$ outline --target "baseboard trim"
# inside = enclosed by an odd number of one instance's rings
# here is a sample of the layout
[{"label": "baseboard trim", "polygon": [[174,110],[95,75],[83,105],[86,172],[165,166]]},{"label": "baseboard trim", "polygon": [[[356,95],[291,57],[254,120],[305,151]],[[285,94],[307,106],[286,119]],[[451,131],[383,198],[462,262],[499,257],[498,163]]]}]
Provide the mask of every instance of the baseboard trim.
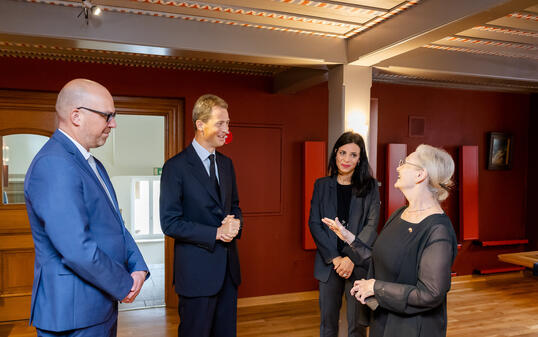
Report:
[{"label": "baseboard trim", "polygon": [[318,300],[319,296],[319,291],[315,290],[316,291],[311,291],[290,293],[270,295],[253,297],[238,298],[238,307],[249,307],[253,306],[275,304],[289,302],[293,302],[311,300]]}]

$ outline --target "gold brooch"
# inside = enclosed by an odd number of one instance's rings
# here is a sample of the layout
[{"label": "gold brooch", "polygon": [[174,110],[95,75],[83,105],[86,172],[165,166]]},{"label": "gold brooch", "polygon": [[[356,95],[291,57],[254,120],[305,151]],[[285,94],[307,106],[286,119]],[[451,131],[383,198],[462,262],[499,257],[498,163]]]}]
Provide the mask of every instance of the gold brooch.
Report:
[{"label": "gold brooch", "polygon": [[410,227],[409,226],[408,230],[411,234],[413,231],[414,230]]}]

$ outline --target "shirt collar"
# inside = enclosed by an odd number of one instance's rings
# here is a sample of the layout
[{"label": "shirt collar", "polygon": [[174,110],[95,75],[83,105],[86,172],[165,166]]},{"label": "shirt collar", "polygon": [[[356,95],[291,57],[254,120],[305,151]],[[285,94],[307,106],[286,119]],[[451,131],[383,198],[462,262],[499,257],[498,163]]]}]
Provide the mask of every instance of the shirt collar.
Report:
[{"label": "shirt collar", "polygon": [[211,154],[215,154],[213,153],[215,152],[211,153],[197,142],[194,138],[192,142],[193,147],[198,155],[202,161],[206,160],[209,156]]},{"label": "shirt collar", "polygon": [[70,141],[72,141],[81,153],[85,159],[86,161],[91,155],[91,153],[87,151],[84,147],[75,140],[64,131],[60,129],[57,130],[61,131]]}]

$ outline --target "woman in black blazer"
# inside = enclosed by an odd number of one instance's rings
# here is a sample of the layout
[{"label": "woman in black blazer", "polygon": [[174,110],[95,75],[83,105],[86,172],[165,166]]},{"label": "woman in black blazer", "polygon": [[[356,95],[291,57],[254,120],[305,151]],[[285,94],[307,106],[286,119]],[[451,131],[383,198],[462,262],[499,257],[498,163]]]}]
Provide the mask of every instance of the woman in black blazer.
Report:
[{"label": "woman in black blazer", "polygon": [[338,322],[343,293],[345,292],[347,305],[348,337],[366,336],[369,315],[368,308],[354,299],[349,293],[354,281],[366,277],[368,266],[368,260],[355,253],[351,247],[341,240],[321,222],[323,218],[334,219],[338,217],[345,227],[367,246],[371,246],[376,239],[380,205],[377,181],[372,177],[363,139],[358,133],[346,132],[339,137],[332,150],[328,166],[329,176],[318,179],[315,183],[311,204],[309,227],[317,247],[315,260],[314,275],[319,281],[319,299],[321,315],[320,337],[336,337],[338,333]]},{"label": "woman in black blazer", "polygon": [[[454,169],[454,162],[446,151],[427,145],[421,145],[406,158],[400,161],[395,187],[402,191],[409,204],[399,209],[392,214],[376,241],[371,254],[372,264],[367,280],[357,280],[351,292],[359,301],[373,307],[376,301],[378,305],[374,312],[370,330],[370,337],[445,337],[447,329],[446,295],[450,288],[451,278],[451,267],[457,252],[457,240],[450,220],[441,207],[439,203],[448,197],[448,187],[452,184],[451,179]],[[322,220],[356,251],[365,251],[364,245],[355,239],[355,235],[346,229],[338,221]]]}]

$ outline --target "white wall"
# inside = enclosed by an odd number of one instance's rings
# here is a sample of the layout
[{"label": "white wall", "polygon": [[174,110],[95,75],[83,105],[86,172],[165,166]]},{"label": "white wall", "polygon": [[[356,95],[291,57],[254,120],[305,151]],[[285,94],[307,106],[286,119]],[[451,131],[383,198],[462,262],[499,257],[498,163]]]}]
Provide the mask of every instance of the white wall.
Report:
[{"label": "white wall", "polygon": [[[131,187],[132,179],[136,177],[153,175],[153,168],[161,168],[164,163],[164,133],[165,121],[164,117],[159,116],[116,115],[117,128],[113,129],[105,145],[91,150],[92,154],[102,162],[108,173],[117,195],[119,206],[127,228],[131,231]],[[155,240],[136,240],[147,264],[164,264],[164,238]]]},{"label": "white wall", "polygon": [[164,117],[160,116],[117,115],[116,119],[117,123],[117,128],[113,129],[107,142],[104,146],[91,150],[92,154],[102,162],[110,176],[144,176],[153,175],[153,167],[161,167],[164,163],[164,125],[165,121]]}]

